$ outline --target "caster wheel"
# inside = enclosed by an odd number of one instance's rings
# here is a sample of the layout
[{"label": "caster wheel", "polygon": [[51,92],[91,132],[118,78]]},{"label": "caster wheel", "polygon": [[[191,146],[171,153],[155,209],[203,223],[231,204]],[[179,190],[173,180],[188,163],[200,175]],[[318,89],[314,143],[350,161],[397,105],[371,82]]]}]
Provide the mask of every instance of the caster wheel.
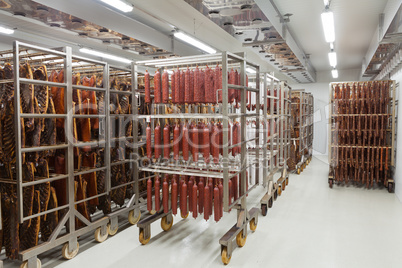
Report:
[{"label": "caster wheel", "polygon": [[161,220],[161,228],[165,231],[169,231],[171,228],[173,224],[173,217],[171,222],[169,225],[167,221],[167,216],[164,216]]},{"label": "caster wheel", "polygon": [[153,210],[149,211],[150,214],[153,215],[156,213],[156,210]]},{"label": "caster wheel", "polygon": [[286,187],[289,183],[289,178],[287,177],[285,181],[286,183]]},{"label": "caster wheel", "polygon": [[388,183],[388,191],[389,193],[393,193],[393,184],[392,183]]},{"label": "caster wheel", "polygon": [[189,212],[185,215],[181,213],[181,217],[184,219],[185,219],[189,216]]},{"label": "caster wheel", "polygon": [[[20,268],[28,268],[28,261],[24,261],[20,266]],[[41,268],[41,262],[38,258],[37,260],[37,267],[40,268]]]},{"label": "caster wheel", "polygon": [[109,223],[107,226],[108,233],[110,236],[114,236],[117,232],[118,231],[118,227],[117,227],[113,230],[112,231],[111,226]]},{"label": "caster wheel", "polygon": [[228,257],[227,248],[228,247],[224,247],[221,253],[221,256],[223,264],[225,265],[229,264],[229,263],[231,259],[231,257]]},{"label": "caster wheel", "polygon": [[135,218],[134,214],[134,210],[133,210],[131,211],[130,211],[128,215],[128,219],[129,223],[133,225],[137,224],[141,217],[141,213],[139,210],[139,214],[137,218]]},{"label": "caster wheel", "polygon": [[278,196],[281,196],[282,192],[282,188],[280,185],[278,188]]},{"label": "caster wheel", "polygon": [[150,237],[146,239],[144,237],[144,230],[140,230],[139,239],[139,240],[142,245],[146,245],[150,240],[151,237]]},{"label": "caster wheel", "polygon": [[303,164],[300,169],[300,170],[302,173],[304,169]]},{"label": "caster wheel", "polygon": [[101,227],[98,227],[95,231],[94,237],[95,235],[95,240],[100,243],[104,242],[108,237],[108,230],[106,230],[106,232],[102,237],[101,232]]},{"label": "caster wheel", "polygon": [[273,204],[273,200],[271,196],[271,200],[270,198],[268,202],[268,207],[271,208],[272,208]]},{"label": "caster wheel", "polygon": [[282,185],[283,191],[284,191],[286,187],[286,184],[285,179],[282,183]]},{"label": "caster wheel", "polygon": [[263,204],[261,204],[261,212],[263,216],[266,216],[268,211],[267,205]]},{"label": "caster wheel", "polygon": [[301,171],[301,169],[299,168],[297,168],[297,174],[300,175]]},{"label": "caster wheel", "polygon": [[253,218],[250,222],[250,229],[252,232],[256,232],[255,231],[257,227],[257,224],[255,222],[255,218]]},{"label": "caster wheel", "polygon": [[79,244],[77,241],[77,247],[74,251],[70,252],[69,247],[69,243],[67,243],[69,242],[65,243],[62,249],[62,255],[65,259],[69,260],[74,258],[78,253],[79,249]]},{"label": "caster wheel", "polygon": [[333,186],[333,180],[331,180],[333,179],[329,180],[329,186],[332,190]]},{"label": "caster wheel", "polygon": [[236,242],[239,247],[243,247],[245,245],[247,236],[244,236],[243,238],[243,229],[236,237]]},{"label": "caster wheel", "polygon": [[278,191],[276,189],[274,192],[274,200],[277,200],[278,195]]}]

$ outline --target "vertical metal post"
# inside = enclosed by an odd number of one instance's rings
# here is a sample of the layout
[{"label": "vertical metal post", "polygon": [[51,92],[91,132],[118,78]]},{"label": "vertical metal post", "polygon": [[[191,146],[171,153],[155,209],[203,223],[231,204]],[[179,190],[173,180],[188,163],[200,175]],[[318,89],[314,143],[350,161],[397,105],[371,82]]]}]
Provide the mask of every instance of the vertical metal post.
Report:
[{"label": "vertical metal post", "polygon": [[[246,98],[246,88],[240,89],[241,99],[241,119],[240,125],[241,123],[241,155],[240,157],[241,161],[241,165],[240,167],[242,171],[240,175],[241,184],[240,195],[241,197],[246,191],[246,185],[247,181],[245,168],[247,167],[246,143],[244,142],[246,139],[246,114],[245,116],[246,110],[245,100]],[[245,86],[246,74],[246,63],[243,57],[243,59],[240,64],[241,81],[240,82],[241,86]],[[244,210],[246,207],[246,196],[243,196],[241,203]],[[257,169],[259,164],[257,163]],[[245,57],[245,55],[241,56]],[[258,176],[256,179],[258,180]],[[257,156],[258,158],[258,153]]]},{"label": "vertical metal post", "polygon": [[110,86],[110,70],[109,72],[110,67],[108,63],[104,68],[103,81],[103,85],[105,89],[104,94],[105,94],[104,98],[105,106],[105,141],[106,141],[105,148],[105,152],[104,161],[106,168],[106,180],[105,184],[106,188],[106,193],[110,194],[109,193],[111,188],[111,167],[110,169],[111,162],[110,155],[111,139],[110,135],[111,131],[110,122]]},{"label": "vertical metal post", "polygon": [[[260,72],[259,67],[256,67],[256,91],[257,89],[256,96],[256,114],[257,112],[256,121],[256,125],[257,129],[256,134],[256,144],[259,146],[256,146],[256,152],[257,160],[256,171],[257,169],[256,176],[256,184],[260,183],[259,182],[260,168],[260,161],[259,157],[260,153],[260,127],[261,129],[260,122],[260,115],[259,117],[260,109]],[[244,108],[246,108],[245,105]]]},{"label": "vertical metal post", "polygon": [[[263,94],[262,92],[264,105],[263,110],[263,120],[264,125],[263,132],[263,166],[263,185],[266,186],[267,184],[267,177],[268,169],[267,171],[268,165],[267,151],[268,141],[268,127],[267,122],[268,124],[267,113],[267,101],[268,103],[267,96],[267,75],[265,72],[263,75],[264,82],[263,80]],[[259,170],[256,171],[259,173]]]},{"label": "vertical metal post", "polygon": [[222,115],[223,121],[222,119],[223,129],[223,162],[222,160],[223,168],[223,201],[224,211],[227,212],[229,211],[229,196],[228,179],[229,181],[228,174],[229,176],[228,159],[228,78],[227,74],[228,68],[228,59],[227,52],[223,52],[222,55]]},{"label": "vertical metal post", "polygon": [[19,212],[18,214],[19,222],[23,224],[23,200],[22,177],[22,164],[21,141],[21,128],[20,97],[20,85],[19,78],[20,74],[19,63],[19,45],[18,41],[14,41],[13,45],[14,57],[13,61],[14,75],[14,115],[15,127],[16,134],[15,132],[16,154],[16,169],[17,191],[17,196]]},{"label": "vertical metal post", "polygon": [[[273,117],[274,115],[274,105],[275,99],[272,98],[273,96],[274,98],[274,83],[275,83],[274,79],[271,78],[270,93],[271,98],[270,99],[269,98],[270,106],[270,117],[271,115],[270,122],[270,137],[271,135],[270,142],[270,173],[271,175],[270,180],[273,180],[273,171],[274,167],[273,163],[274,157],[274,148],[273,150],[274,142],[274,130],[275,132],[274,126],[275,118]],[[274,74],[272,71],[272,78]]]},{"label": "vertical metal post", "polygon": [[[139,139],[138,138],[138,103],[136,99],[135,93],[138,88],[138,69],[136,64],[132,63],[131,67],[132,77],[132,104],[133,126],[133,143],[138,143]],[[139,160],[140,158],[138,154],[138,145],[134,146],[134,156],[136,161],[133,162],[134,168],[133,176],[134,184],[133,183],[135,198],[135,204],[136,206],[139,202],[139,184],[138,180],[139,174]],[[139,99],[140,101],[140,97],[139,95]]]}]

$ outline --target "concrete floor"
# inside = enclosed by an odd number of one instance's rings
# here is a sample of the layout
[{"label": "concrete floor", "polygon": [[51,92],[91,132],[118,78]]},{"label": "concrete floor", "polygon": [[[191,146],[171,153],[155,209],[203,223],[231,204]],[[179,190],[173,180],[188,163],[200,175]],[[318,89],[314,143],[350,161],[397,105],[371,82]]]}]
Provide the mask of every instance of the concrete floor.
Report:
[{"label": "concrete floor", "polygon": [[[327,183],[328,165],[315,157],[310,164],[301,175],[291,175],[289,185],[281,196],[276,201],[266,217],[259,216],[258,226],[255,233],[248,232],[246,246],[235,249],[229,267],[354,267],[402,267],[402,206],[394,194],[390,194],[384,189],[367,190],[363,188],[336,186],[330,190]],[[80,241],[80,251],[76,258],[69,261],[63,260],[59,249],[38,257],[42,260],[43,267],[75,268],[80,267],[191,267],[224,267],[221,261],[219,239],[235,222],[236,212],[232,211],[218,223],[191,219],[174,218],[174,224],[170,232],[163,232],[159,221],[152,224],[152,238],[148,245],[142,247],[138,240],[138,228],[126,225],[113,237],[109,237],[103,244],[98,244],[89,237]],[[264,191],[262,187],[258,187],[249,197],[249,205],[258,206]],[[5,267],[18,267],[16,263],[5,262]]]}]

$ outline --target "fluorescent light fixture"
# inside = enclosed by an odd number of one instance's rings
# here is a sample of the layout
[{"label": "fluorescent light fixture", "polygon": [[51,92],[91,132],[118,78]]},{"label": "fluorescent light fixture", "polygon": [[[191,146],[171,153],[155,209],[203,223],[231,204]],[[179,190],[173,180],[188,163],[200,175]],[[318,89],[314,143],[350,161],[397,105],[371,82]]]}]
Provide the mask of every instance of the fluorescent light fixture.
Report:
[{"label": "fluorescent light fixture", "polygon": [[333,50],[334,48],[334,43],[331,42],[330,45],[330,49]]},{"label": "fluorescent light fixture", "polygon": [[333,67],[336,67],[337,63],[337,57],[336,52],[333,51],[328,54],[329,58],[330,65]]},{"label": "fluorescent light fixture", "polygon": [[130,12],[133,10],[133,6],[120,0],[100,0],[103,2],[115,8],[120,10],[125,13]]},{"label": "fluorescent light fixture", "polygon": [[246,72],[250,73],[251,74],[256,74],[256,70],[253,69],[248,67],[247,69],[246,67]]},{"label": "fluorescent light fixture", "polygon": [[338,78],[338,70],[337,69],[333,69],[332,72],[332,76],[334,79]]},{"label": "fluorescent light fixture", "polygon": [[327,42],[331,43],[335,41],[334,19],[333,12],[328,10],[327,10],[321,14],[321,15],[324,32],[326,41]]},{"label": "fluorescent light fixture", "polygon": [[14,32],[14,30],[12,29],[7,28],[0,26],[0,33],[9,34],[13,34]]},{"label": "fluorescent light fixture", "polygon": [[89,54],[100,57],[110,59],[112,60],[121,62],[126,63],[131,63],[132,61],[128,59],[116,56],[93,50],[85,48],[81,48],[79,51],[83,53]]},{"label": "fluorescent light fixture", "polygon": [[322,0],[324,1],[324,5],[327,6],[329,5],[329,0]]},{"label": "fluorescent light fixture", "polygon": [[216,50],[209,46],[203,43],[184,33],[180,32],[175,32],[174,35],[177,38],[183,41],[200,49],[208,53],[213,54],[217,52]]}]

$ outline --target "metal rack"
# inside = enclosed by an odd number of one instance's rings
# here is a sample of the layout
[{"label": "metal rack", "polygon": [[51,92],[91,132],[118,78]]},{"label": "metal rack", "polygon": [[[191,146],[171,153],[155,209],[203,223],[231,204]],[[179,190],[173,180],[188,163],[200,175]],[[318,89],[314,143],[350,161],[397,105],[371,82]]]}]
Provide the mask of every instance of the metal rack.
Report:
[{"label": "metal rack", "polygon": [[[328,154],[330,166],[328,182],[331,189],[335,181],[339,183],[365,184],[367,188],[377,185],[386,187],[391,194],[395,188],[395,182],[393,178],[395,163],[396,150],[395,146],[396,140],[396,110],[398,102],[396,93],[398,86],[395,81],[385,80],[384,81],[348,82],[330,83],[329,88],[329,99],[330,107],[329,111],[330,121],[328,130],[329,140]],[[349,178],[349,174],[339,173],[357,166],[360,167],[353,178]],[[342,139],[342,132],[345,132],[347,137],[351,134],[356,140]],[[350,127],[346,128],[342,125],[345,120]],[[350,155],[345,162],[345,153]]]},{"label": "metal rack", "polygon": [[[217,54],[178,58],[137,62],[137,65],[162,69],[170,67],[184,68],[188,66],[211,64],[219,64],[222,69],[222,90],[222,103],[214,106],[214,112],[212,107],[208,107],[208,112],[200,114],[198,110],[200,105],[196,105],[190,109],[190,113],[185,114],[185,105],[174,106],[174,113],[166,114],[160,105],[154,105],[156,113],[150,116],[138,116],[138,119],[147,119],[151,124],[153,131],[155,120],[166,119],[203,119],[207,118],[221,121],[223,130],[223,144],[228,144],[228,132],[229,121],[239,117],[241,126],[245,126],[247,118],[254,117],[259,128],[260,117],[255,114],[247,114],[246,107],[246,95],[249,90],[257,95],[257,111],[260,111],[259,66],[247,61],[244,54],[234,54],[227,52]],[[235,239],[240,247],[244,245],[247,234],[247,224],[250,223],[251,228],[254,232],[258,218],[258,208],[247,209],[246,195],[258,185],[259,179],[256,173],[256,184],[247,186],[246,170],[251,166],[255,165],[258,173],[259,161],[259,148],[256,149],[257,160],[250,163],[247,157],[246,143],[251,141],[246,139],[245,127],[241,127],[241,144],[234,144],[241,147],[240,154],[236,157],[229,156],[229,146],[223,146],[223,155],[220,159],[219,164],[206,163],[202,157],[197,163],[191,161],[185,162],[181,159],[173,162],[171,158],[165,162],[157,160],[146,167],[140,167],[139,171],[146,171],[156,174],[176,174],[188,176],[216,178],[223,180],[223,211],[228,212],[232,209],[237,209],[237,223],[220,239],[222,260],[225,264],[229,262],[236,244]],[[146,244],[150,238],[150,223],[162,218],[162,225],[171,226],[173,222],[171,204],[167,213],[163,208],[152,215],[141,220],[138,224],[141,243]],[[229,179],[240,174],[240,185],[239,198],[230,203],[229,194]],[[246,87],[246,66],[250,66],[256,69],[257,77],[257,83],[256,88]],[[237,66],[240,70],[240,85],[229,84],[227,75],[229,66]],[[236,109],[233,105],[228,103],[228,88],[239,90],[241,94],[240,108]],[[258,130],[254,142],[259,143]],[[185,219],[188,215],[182,215]]]}]

